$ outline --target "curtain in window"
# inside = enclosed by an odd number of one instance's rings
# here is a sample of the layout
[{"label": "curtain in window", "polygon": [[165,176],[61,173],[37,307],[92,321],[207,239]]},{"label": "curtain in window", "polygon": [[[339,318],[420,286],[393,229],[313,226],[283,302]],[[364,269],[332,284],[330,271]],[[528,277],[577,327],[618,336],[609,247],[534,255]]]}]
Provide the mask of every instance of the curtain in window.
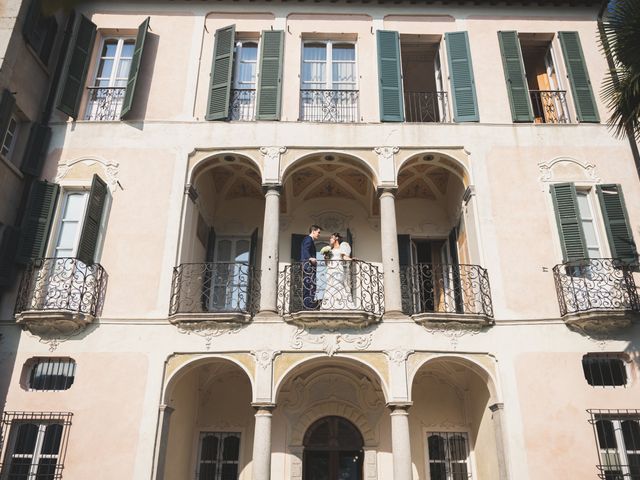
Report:
[{"label": "curtain in window", "polygon": [[320,89],[327,88],[326,83],[326,69],[327,53],[325,44],[305,44],[303,54],[303,88],[310,89]]},{"label": "curtain in window", "polygon": [[339,89],[346,90],[355,89],[356,80],[355,75],[355,49],[353,45],[347,44],[334,44],[332,50],[332,70],[333,89]]}]

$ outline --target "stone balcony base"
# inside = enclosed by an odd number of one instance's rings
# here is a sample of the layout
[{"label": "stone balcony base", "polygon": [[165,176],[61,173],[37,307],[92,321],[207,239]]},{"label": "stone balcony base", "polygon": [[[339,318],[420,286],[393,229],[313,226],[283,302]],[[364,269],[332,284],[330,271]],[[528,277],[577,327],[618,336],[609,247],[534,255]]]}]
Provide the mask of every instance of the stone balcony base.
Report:
[{"label": "stone balcony base", "polygon": [[40,336],[63,335],[68,335],[83,329],[95,320],[94,315],[64,310],[26,310],[15,315],[16,323],[33,334]]},{"label": "stone balcony base", "polygon": [[410,317],[417,323],[423,325],[432,323],[458,325],[462,327],[467,326],[487,326],[495,324],[493,318],[486,315],[449,313],[426,312],[424,313],[415,314]]},{"label": "stone balcony base", "polygon": [[635,322],[640,320],[640,312],[632,310],[605,310],[603,309],[599,310],[596,309],[587,311],[573,313],[569,313],[562,317],[566,325],[571,328],[589,333],[601,334],[613,332],[625,329],[629,327]]},{"label": "stone balcony base", "polygon": [[169,322],[175,325],[180,326],[210,324],[246,324],[251,321],[252,315],[248,313],[238,312],[200,312],[196,313],[179,313],[169,316]]},{"label": "stone balcony base", "polygon": [[283,317],[286,322],[302,327],[311,328],[324,328],[328,329],[347,328],[362,328],[379,322],[381,317],[372,313],[360,310],[342,310],[338,311],[314,310],[304,310],[302,311],[284,315]]}]

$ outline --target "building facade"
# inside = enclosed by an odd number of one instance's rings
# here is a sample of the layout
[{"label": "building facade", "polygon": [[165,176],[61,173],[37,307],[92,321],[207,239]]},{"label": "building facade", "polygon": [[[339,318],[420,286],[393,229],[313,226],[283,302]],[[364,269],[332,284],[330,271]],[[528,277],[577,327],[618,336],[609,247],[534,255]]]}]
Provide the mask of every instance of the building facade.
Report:
[{"label": "building facade", "polygon": [[[38,2],[12,3],[3,67],[2,145],[2,188],[3,268],[7,278],[0,303],[3,408],[1,478],[126,479],[458,480],[633,479],[639,475],[640,428],[638,295],[635,238],[640,234],[640,188],[628,142],[613,138],[604,123],[608,113],[597,92],[608,67],[598,48],[599,1],[516,3],[317,1],[138,1],[132,2],[82,2],[72,11],[46,12]],[[12,137],[28,139],[31,126],[41,133],[24,160],[11,165]],[[314,263],[300,253],[311,224],[322,226]],[[327,259],[320,252],[337,231],[351,254]],[[39,24],[49,36],[38,44],[29,34]],[[51,47],[51,66],[43,65],[41,50]]]}]

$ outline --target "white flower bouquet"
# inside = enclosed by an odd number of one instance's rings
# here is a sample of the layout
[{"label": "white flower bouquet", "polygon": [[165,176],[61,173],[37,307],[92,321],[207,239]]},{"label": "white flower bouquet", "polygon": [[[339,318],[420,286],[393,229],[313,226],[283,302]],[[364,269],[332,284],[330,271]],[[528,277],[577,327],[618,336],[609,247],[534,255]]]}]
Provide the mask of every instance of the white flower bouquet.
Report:
[{"label": "white flower bouquet", "polygon": [[332,255],[332,250],[330,246],[324,246],[320,251],[320,252],[324,257],[325,261],[330,259]]}]

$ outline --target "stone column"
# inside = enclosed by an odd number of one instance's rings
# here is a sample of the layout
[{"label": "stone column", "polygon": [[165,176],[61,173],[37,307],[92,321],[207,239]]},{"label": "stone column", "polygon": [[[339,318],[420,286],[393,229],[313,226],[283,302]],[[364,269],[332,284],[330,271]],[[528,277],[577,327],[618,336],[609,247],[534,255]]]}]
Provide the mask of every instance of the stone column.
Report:
[{"label": "stone column", "polygon": [[271,456],[271,433],[272,411],[275,405],[253,404],[254,408],[256,408],[252,465],[252,480],[270,480]]},{"label": "stone column", "polygon": [[408,412],[409,404],[396,404],[389,407],[393,410],[390,414],[391,418],[393,467],[394,476],[394,480],[412,480],[412,462],[411,457],[410,434],[408,416]]},{"label": "stone column", "polygon": [[275,315],[277,311],[278,256],[279,228],[280,204],[280,184],[265,185],[265,203],[261,258],[260,299],[260,312],[259,316],[266,316]]},{"label": "stone column", "polygon": [[159,406],[158,423],[158,427],[156,437],[155,454],[154,459],[155,471],[152,477],[155,480],[164,480],[164,471],[166,459],[168,438],[170,422],[170,417],[174,410],[172,407],[163,404]]},{"label": "stone column", "polygon": [[496,443],[496,452],[498,464],[498,480],[509,480],[509,472],[503,421],[504,403],[495,403],[489,407],[492,413],[492,419],[494,428]]},{"label": "stone column", "polygon": [[395,207],[395,190],[390,188],[383,188],[379,190],[380,213],[381,244],[384,282],[385,317],[397,317],[402,316],[402,306],[399,263],[399,255],[397,239],[397,231]]}]

